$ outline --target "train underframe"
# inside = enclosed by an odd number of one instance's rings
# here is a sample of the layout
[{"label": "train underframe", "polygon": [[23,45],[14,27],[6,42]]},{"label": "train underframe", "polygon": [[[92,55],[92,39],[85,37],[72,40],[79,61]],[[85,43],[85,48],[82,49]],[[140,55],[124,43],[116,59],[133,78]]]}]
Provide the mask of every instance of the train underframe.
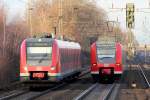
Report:
[{"label": "train underframe", "polygon": [[[61,83],[63,81],[68,81],[78,78],[81,72],[80,71],[76,71],[69,74],[63,75],[60,74],[59,76],[58,74],[56,75],[51,76],[47,74],[49,73],[44,71],[34,72],[36,71],[32,72],[34,71],[28,73],[30,74],[27,76],[22,76],[20,77],[23,84],[32,88],[35,87],[42,87],[49,86],[53,84]],[[35,76],[34,74],[35,72]],[[37,74],[37,78],[36,76]]]},{"label": "train underframe", "polygon": [[97,73],[92,74],[92,75],[94,82],[100,81],[101,82],[110,82],[111,83],[115,81],[116,80],[120,80],[122,74],[119,73],[115,74],[117,73],[113,73],[115,72],[114,68],[100,68],[99,71],[95,72]]}]

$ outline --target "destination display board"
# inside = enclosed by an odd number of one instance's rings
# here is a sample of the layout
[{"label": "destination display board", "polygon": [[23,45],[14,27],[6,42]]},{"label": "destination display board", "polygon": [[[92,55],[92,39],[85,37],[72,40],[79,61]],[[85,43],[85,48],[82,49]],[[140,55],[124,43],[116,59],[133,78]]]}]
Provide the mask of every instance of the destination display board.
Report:
[{"label": "destination display board", "polygon": [[51,46],[51,43],[41,42],[27,42],[27,47],[40,47]]}]

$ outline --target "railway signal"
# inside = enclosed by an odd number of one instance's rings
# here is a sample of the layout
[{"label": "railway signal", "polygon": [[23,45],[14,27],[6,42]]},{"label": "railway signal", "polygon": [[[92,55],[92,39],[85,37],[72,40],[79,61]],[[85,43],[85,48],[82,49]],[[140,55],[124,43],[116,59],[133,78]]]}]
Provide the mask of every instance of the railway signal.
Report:
[{"label": "railway signal", "polygon": [[135,22],[134,14],[135,8],[133,3],[127,3],[126,6],[126,27],[130,28],[134,28],[134,20]]}]

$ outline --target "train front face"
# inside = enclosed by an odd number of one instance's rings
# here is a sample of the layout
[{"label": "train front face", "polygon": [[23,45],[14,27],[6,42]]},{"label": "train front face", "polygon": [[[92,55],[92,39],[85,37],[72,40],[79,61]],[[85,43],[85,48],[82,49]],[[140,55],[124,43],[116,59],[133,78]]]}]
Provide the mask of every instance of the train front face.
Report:
[{"label": "train front face", "polygon": [[[103,43],[95,43],[95,61],[93,59],[92,63],[93,61],[92,65],[91,70],[92,77],[93,76],[104,78],[107,77],[114,77],[115,74],[119,72],[121,64],[120,63],[121,60],[118,59],[121,59],[121,54],[117,54],[122,52],[118,51],[122,49],[120,47],[119,50],[116,43],[107,43],[109,44],[105,43],[107,44]],[[94,58],[94,57],[92,54],[93,58]]]},{"label": "train front face", "polygon": [[52,57],[52,44],[53,40],[52,39],[44,38],[38,38],[40,39],[34,38],[29,38],[31,39],[27,39],[24,41],[23,42],[21,46],[20,63],[20,80],[24,82],[42,81],[49,80],[50,80],[49,73],[51,69]]}]

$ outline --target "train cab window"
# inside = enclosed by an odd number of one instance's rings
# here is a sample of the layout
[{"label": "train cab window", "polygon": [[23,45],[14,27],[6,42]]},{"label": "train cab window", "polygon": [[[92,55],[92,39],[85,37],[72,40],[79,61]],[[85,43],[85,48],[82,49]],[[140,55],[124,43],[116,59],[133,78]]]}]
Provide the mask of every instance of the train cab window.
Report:
[{"label": "train cab window", "polygon": [[43,47],[39,46],[41,47],[27,47],[27,62],[28,64],[33,66],[33,65],[37,66],[37,65],[41,66],[39,65],[44,66],[46,66],[50,64],[51,62],[52,47]]},{"label": "train cab window", "polygon": [[115,54],[116,49],[115,48],[115,44],[98,44],[97,47],[97,57],[100,62],[105,63],[114,63],[115,62],[116,52]]}]

